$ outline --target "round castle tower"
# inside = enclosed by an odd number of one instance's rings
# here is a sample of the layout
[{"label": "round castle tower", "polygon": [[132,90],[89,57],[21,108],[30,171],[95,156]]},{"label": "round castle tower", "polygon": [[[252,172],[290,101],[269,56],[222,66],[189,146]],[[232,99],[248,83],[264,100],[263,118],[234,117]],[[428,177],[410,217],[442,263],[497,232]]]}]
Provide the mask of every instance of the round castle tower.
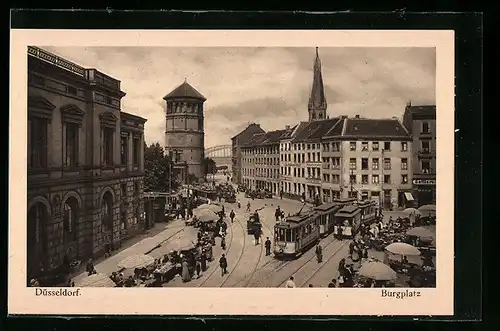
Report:
[{"label": "round castle tower", "polygon": [[173,155],[176,168],[180,170],[180,176],[185,181],[188,175],[192,174],[199,178],[203,178],[202,160],[204,157],[204,118],[203,105],[207,98],[185,81],[162,99],[166,100],[166,120],[165,143],[166,150]]}]

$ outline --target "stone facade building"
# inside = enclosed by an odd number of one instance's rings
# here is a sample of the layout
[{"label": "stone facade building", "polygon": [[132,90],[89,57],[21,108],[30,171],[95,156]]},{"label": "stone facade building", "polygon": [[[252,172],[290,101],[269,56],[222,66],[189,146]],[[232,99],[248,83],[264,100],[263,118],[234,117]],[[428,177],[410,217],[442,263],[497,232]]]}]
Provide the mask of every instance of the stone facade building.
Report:
[{"label": "stone facade building", "polygon": [[265,131],[261,128],[259,124],[252,123],[245,128],[245,129],[235,136],[231,138],[232,142],[232,178],[234,183],[239,184],[243,184],[242,167],[242,159],[241,146],[245,144],[254,134],[265,133]]},{"label": "stone facade building", "polygon": [[413,201],[411,193],[411,184],[412,178],[411,165],[412,161],[411,154],[411,136],[399,120],[395,118],[391,119],[368,119],[356,117],[354,118],[345,118],[341,136],[334,138],[333,142],[340,142],[341,197],[355,197],[359,199],[372,199],[381,204],[384,209],[388,209],[400,207],[409,207]]},{"label": "stone facade building", "polygon": [[403,123],[413,137],[412,166],[413,178],[412,182],[413,186],[413,194],[418,206],[436,203],[436,109],[436,105],[429,105],[417,106],[408,101],[403,118]]},{"label": "stone facade building", "polygon": [[280,138],[285,132],[285,130],[278,130],[265,133],[254,134],[241,148],[242,154],[242,170],[243,182],[249,189],[265,189],[278,196],[280,189]]},{"label": "stone facade building", "polygon": [[202,160],[204,159],[204,103],[207,99],[195,89],[185,80],[183,83],[163,98],[166,102],[166,120],[165,143],[166,150],[174,156],[175,169],[179,175],[182,182],[186,182],[189,175],[194,175],[197,179],[203,179],[204,175]]},{"label": "stone facade building", "polygon": [[41,269],[50,270],[61,265],[65,256],[70,260],[97,257],[105,253],[105,248],[118,248],[123,240],[144,229],[145,225],[141,216],[143,212],[144,140],[144,127],[146,119],[121,111],[121,99],[126,95],[120,88],[120,81],[106,75],[95,69],[87,69],[36,47],[28,47],[28,87],[27,202],[27,277],[36,277]]}]

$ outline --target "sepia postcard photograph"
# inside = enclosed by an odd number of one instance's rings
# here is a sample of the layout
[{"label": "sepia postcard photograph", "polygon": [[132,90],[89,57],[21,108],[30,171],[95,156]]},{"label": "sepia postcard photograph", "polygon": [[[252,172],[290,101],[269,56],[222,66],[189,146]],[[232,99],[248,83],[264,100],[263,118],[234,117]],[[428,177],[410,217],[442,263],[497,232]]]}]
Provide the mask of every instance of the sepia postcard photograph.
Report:
[{"label": "sepia postcard photograph", "polygon": [[11,30],[11,50],[9,270],[9,314],[69,314],[256,315],[453,315],[454,65],[453,31],[326,31],[217,31]]}]

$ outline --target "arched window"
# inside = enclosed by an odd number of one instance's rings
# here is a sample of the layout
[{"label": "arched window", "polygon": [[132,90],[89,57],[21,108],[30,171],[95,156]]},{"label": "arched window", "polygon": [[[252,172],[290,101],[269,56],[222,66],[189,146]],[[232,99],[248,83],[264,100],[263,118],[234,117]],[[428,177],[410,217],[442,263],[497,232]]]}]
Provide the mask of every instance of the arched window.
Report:
[{"label": "arched window", "polygon": [[73,197],[69,197],[64,204],[63,210],[64,214],[63,218],[64,226],[64,238],[65,242],[77,240],[77,230],[78,208],[78,201]]}]

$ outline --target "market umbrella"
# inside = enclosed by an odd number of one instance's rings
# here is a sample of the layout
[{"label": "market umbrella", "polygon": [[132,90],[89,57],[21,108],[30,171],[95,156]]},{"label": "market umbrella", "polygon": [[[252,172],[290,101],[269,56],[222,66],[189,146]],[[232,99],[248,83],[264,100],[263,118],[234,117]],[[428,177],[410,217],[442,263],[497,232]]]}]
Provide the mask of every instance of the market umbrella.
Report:
[{"label": "market umbrella", "polygon": [[417,209],[413,208],[406,208],[403,212],[406,214],[410,215],[414,214],[412,215],[420,215],[421,217],[422,213]]},{"label": "market umbrella", "polygon": [[385,250],[391,253],[404,256],[417,256],[421,254],[421,252],[415,247],[409,244],[401,242],[397,242],[389,245],[385,247]]},{"label": "market umbrella", "polygon": [[135,254],[129,256],[118,263],[118,267],[122,268],[120,269],[124,269],[139,268],[146,267],[154,263],[154,258],[148,255],[142,254]]},{"label": "market umbrella", "polygon": [[77,287],[115,287],[116,285],[106,274],[98,273],[89,276],[83,279],[80,283],[74,285]]},{"label": "market umbrella", "polygon": [[425,228],[421,227],[416,227],[411,229],[406,232],[407,235],[412,236],[423,238],[433,238],[434,236],[434,234],[432,232]]},{"label": "market umbrella", "polygon": [[424,216],[431,215],[435,215],[436,213],[436,206],[434,205],[424,205],[418,208],[418,209],[422,214]]},{"label": "market umbrella", "polygon": [[359,275],[368,278],[380,281],[384,281],[395,280],[397,277],[397,273],[387,265],[381,262],[370,262],[363,264],[359,270]]},{"label": "market umbrella", "polygon": [[216,221],[220,218],[215,213],[210,211],[207,211],[197,216],[200,222],[207,222]]}]

